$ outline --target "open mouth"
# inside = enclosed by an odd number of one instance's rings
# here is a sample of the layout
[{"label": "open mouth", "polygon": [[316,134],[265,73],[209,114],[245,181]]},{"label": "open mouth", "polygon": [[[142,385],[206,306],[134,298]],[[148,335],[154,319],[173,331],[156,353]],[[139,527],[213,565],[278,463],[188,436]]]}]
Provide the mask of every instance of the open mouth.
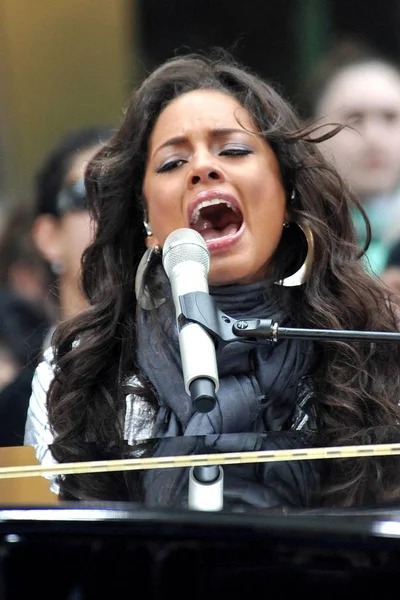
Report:
[{"label": "open mouth", "polygon": [[198,203],[190,217],[190,227],[200,233],[206,241],[222,238],[235,235],[239,230],[243,223],[243,216],[239,209],[228,201],[223,199],[215,198]]}]

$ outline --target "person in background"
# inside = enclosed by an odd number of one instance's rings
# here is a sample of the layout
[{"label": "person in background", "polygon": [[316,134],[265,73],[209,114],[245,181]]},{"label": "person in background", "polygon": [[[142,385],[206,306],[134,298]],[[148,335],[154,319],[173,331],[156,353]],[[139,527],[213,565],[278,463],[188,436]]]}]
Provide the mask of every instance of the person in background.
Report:
[{"label": "person in background", "polygon": [[103,126],[96,126],[70,132],[61,138],[45,159],[37,174],[34,201],[34,215],[32,229],[33,240],[38,251],[45,261],[48,268],[52,304],[55,323],[77,314],[88,305],[81,292],[80,281],[81,259],[83,251],[89,243],[93,233],[86,201],[86,194],[83,176],[88,162],[110,137],[111,128]]},{"label": "person in background", "polygon": [[[18,206],[11,211],[6,221],[0,246],[0,280],[4,297],[2,308],[3,329],[9,334],[7,338],[2,336],[0,377],[3,385],[0,395],[0,445],[23,445],[26,416],[31,390],[33,371],[41,357],[41,353],[49,344],[55,325],[60,321],[75,315],[86,306],[80,287],[80,263],[83,250],[89,244],[92,234],[91,223],[87,207],[83,176],[86,165],[112,133],[109,127],[90,127],[71,132],[61,138],[45,159],[37,174],[32,210],[24,206]],[[29,358],[16,353],[16,347],[32,350]]]},{"label": "person in background", "polygon": [[33,373],[41,356],[42,344],[50,323],[49,316],[44,307],[43,303],[35,299],[28,298],[12,290],[2,288],[0,292],[0,446],[18,446],[23,444],[25,423],[31,390]]},{"label": "person in background", "polygon": [[23,444],[25,423],[31,390],[33,371],[42,357],[41,352],[45,336],[53,321],[52,307],[47,301],[49,280],[46,267],[34,244],[32,237],[32,220],[31,207],[21,199],[4,211],[3,229],[0,236],[0,446],[16,446]]},{"label": "person in background", "polygon": [[39,303],[44,302],[47,308],[46,298],[49,282],[46,266],[36,248],[32,236],[32,213],[30,205],[21,201],[13,204],[4,216],[4,223],[0,239],[0,289],[12,291],[22,297]]},{"label": "person in background", "polygon": [[[366,254],[366,267],[378,275],[383,271],[392,244],[400,237],[400,71],[397,65],[369,49],[360,45],[344,42],[337,45],[316,69],[309,89],[308,111],[312,119],[318,119],[321,124],[334,122],[349,125],[336,135],[326,140],[321,146],[326,157],[333,163],[360,201],[369,218],[372,230],[372,239]],[[367,236],[365,225],[360,212],[354,209],[353,218],[360,244],[364,247]]]},{"label": "person in background", "polygon": [[[94,447],[102,457],[116,456],[127,443],[143,440],[248,433],[282,434],[280,447],[285,447],[290,433],[309,434],[316,444],[333,432],[337,444],[350,443],[365,429],[395,425],[400,420],[400,346],[365,342],[279,339],[276,344],[235,341],[216,350],[219,379],[216,405],[208,414],[197,411],[184,385],[176,315],[169,278],[162,261],[167,238],[181,228],[200,238],[210,255],[209,291],[215,306],[235,319],[264,318],[285,327],[397,331],[398,321],[387,288],[364,270],[349,210],[360,203],[319,150],[319,143],[338,128],[321,137],[300,121],[289,104],[270,85],[225,55],[208,57],[191,55],[173,58],[152,72],[133,93],[119,129],[89,163],[85,176],[90,209],[94,222],[94,237],[83,254],[83,289],[89,307],[73,318],[59,324],[47,353],[35,373],[24,441],[41,449],[41,462],[78,462],[92,457]],[[297,494],[288,492],[276,468],[269,482],[275,487],[274,506],[303,506],[313,496],[334,505],[344,506],[400,495],[400,477],[385,477],[381,467],[367,471],[367,462],[338,461],[282,465],[295,476]],[[102,488],[101,476],[94,474],[82,478],[72,475],[59,480],[76,499],[115,498],[126,480]],[[263,466],[246,472],[262,484]],[[318,480],[321,488],[313,489],[310,482]],[[311,467],[316,477],[306,475]]]}]

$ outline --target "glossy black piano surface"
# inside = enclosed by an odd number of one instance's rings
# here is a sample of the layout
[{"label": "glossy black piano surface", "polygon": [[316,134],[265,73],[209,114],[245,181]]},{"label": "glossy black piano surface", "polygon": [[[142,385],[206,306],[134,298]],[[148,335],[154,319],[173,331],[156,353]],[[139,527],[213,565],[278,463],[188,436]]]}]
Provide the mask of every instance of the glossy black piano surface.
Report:
[{"label": "glossy black piano surface", "polygon": [[[0,478],[0,598],[43,598],[70,599],[135,597],[139,593],[148,598],[240,598],[250,594],[275,594],[280,598],[288,598],[303,592],[309,597],[393,598],[400,561],[400,497],[396,491],[396,472],[400,474],[399,431],[388,431],[361,432],[351,442],[358,456],[337,455],[334,437],[326,442],[333,453],[331,458],[295,454],[299,450],[319,450],[312,439],[296,434],[235,434],[193,438],[185,437],[141,441],[120,449],[119,453],[87,445],[87,461],[92,461],[92,470],[81,474],[62,475],[57,481],[43,476]],[[3,477],[8,468],[35,463],[33,448],[0,448]],[[122,460],[128,461],[123,471],[96,471],[93,465],[101,460]],[[322,483],[332,470],[334,488],[349,489],[347,493],[325,493]],[[348,478],[362,472],[367,479],[352,499],[351,490],[358,486]],[[214,486],[215,501],[222,500],[222,507],[211,509],[206,504]],[[130,469],[134,461],[152,459],[151,468]],[[388,485],[378,486],[375,476],[381,467]],[[217,494],[212,480],[215,474],[222,481]],[[182,458],[195,461],[191,466],[180,466]],[[388,455],[371,455],[382,448],[384,443]],[[288,450],[294,453],[290,460],[279,453]],[[200,486],[200,495],[193,492],[193,485]],[[168,461],[162,465],[153,459]]]}]

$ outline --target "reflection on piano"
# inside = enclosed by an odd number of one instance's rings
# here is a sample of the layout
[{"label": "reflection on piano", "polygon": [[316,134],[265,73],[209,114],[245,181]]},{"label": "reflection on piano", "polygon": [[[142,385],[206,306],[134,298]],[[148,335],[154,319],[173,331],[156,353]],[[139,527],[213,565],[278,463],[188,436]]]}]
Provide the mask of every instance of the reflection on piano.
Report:
[{"label": "reflection on piano", "polygon": [[[313,448],[311,441],[291,432],[280,434],[227,434],[195,438],[185,437],[146,441],[124,448],[120,456],[109,456],[109,471],[64,475],[59,478],[60,497],[49,491],[50,481],[41,474],[27,477],[22,463],[34,464],[32,448],[0,449],[1,468],[0,545],[0,598],[6,600],[24,597],[61,599],[118,598],[143,592],[148,598],[188,597],[193,598],[240,597],[267,589],[285,599],[303,590],[310,597],[330,597],[345,593],[345,597],[387,598],[391,586],[396,585],[400,546],[400,494],[380,498],[373,490],[367,491],[362,502],[355,501],[350,507],[329,506],[330,497],[320,493],[320,476],[332,460],[342,460],[344,476],[351,472],[351,462],[366,460],[372,473],[377,460],[387,466],[387,473],[393,473],[400,464],[399,430],[360,434],[359,443],[371,443],[369,456],[353,439],[355,457],[315,459],[316,453],[300,456],[299,451]],[[196,461],[202,457],[221,464],[224,473],[223,508],[219,511],[192,510],[188,502],[189,467],[170,464],[181,459]],[[16,487],[17,477],[1,480],[1,472],[19,466],[25,487]],[[88,445],[87,453],[95,463],[107,455],[104,450]],[[89,478],[94,495],[80,497],[81,478]],[[34,495],[15,497],[16,492],[31,489],[34,482],[39,484]],[[126,461],[126,471],[111,470],[118,460]],[[143,459],[163,461],[144,470]],[[283,459],[279,451],[293,451],[293,460]],[[373,455],[384,447],[387,455]],[[10,459],[13,452],[18,454],[12,465]],[[13,486],[14,498],[6,493]],[[333,437],[328,449],[333,450]]]}]

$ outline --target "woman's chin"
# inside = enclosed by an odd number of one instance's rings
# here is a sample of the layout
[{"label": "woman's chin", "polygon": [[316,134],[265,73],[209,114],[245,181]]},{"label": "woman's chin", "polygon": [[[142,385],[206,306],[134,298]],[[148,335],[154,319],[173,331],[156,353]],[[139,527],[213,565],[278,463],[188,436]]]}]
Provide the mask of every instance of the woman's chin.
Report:
[{"label": "woman's chin", "polygon": [[244,264],[243,260],[237,263],[232,256],[229,258],[213,261],[212,261],[208,279],[209,286],[216,286],[240,284],[248,284],[263,280],[265,273],[259,270],[255,271],[254,268],[248,267]]}]

